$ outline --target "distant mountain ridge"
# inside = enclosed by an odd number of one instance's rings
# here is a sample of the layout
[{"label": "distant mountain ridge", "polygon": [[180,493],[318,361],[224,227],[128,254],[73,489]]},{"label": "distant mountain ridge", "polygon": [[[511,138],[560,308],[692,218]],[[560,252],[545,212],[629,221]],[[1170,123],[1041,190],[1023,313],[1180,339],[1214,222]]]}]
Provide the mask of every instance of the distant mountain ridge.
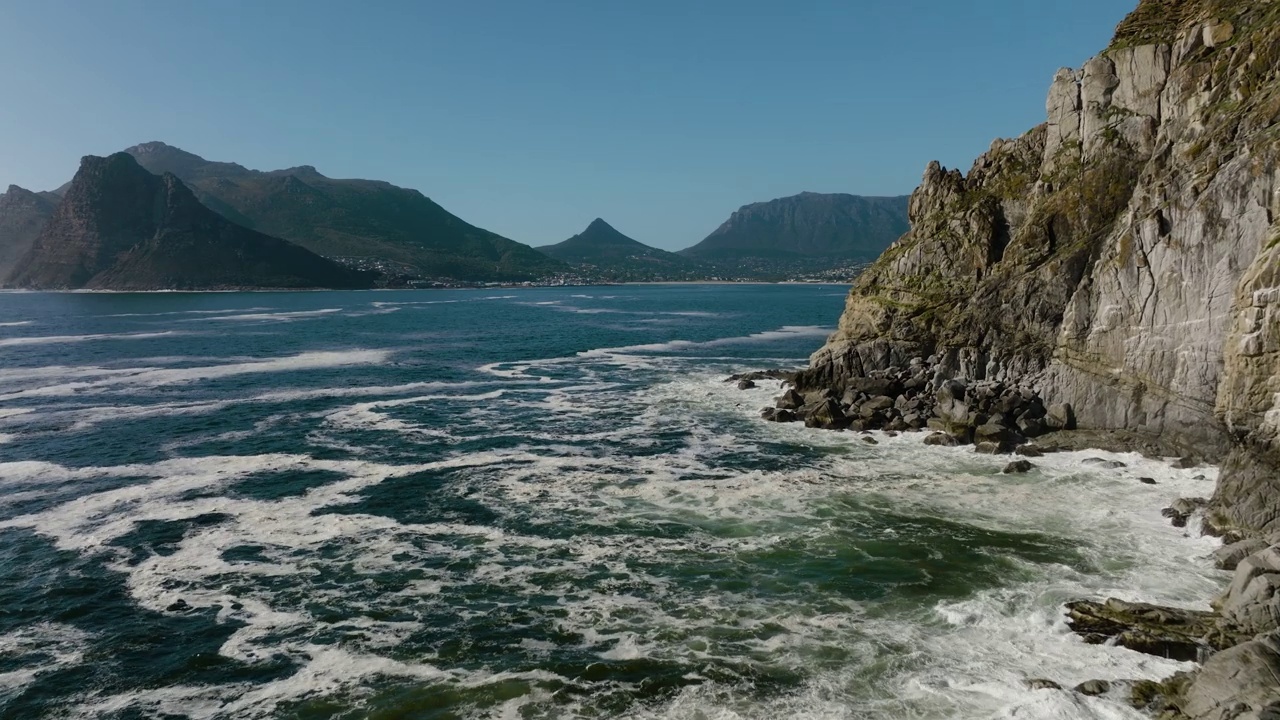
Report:
[{"label": "distant mountain ridge", "polygon": [[560,243],[536,248],[541,252],[565,263],[583,268],[592,268],[614,279],[627,280],[663,279],[681,279],[704,274],[699,264],[675,253],[648,246],[621,233],[601,218],[596,218],[584,231]]},{"label": "distant mountain ridge", "polygon": [[15,265],[5,284],[14,287],[36,289],[106,289],[129,290],[275,288],[356,288],[372,286],[373,275],[351,270],[291,243],[239,226],[201,204],[180,179],[168,172],[162,178],[147,171],[129,154],[117,153],[108,157],[86,156],[60,202],[29,249]]},{"label": "distant mountain ridge", "polygon": [[18,262],[30,249],[62,199],[50,193],[36,193],[11,184],[6,192],[0,195],[0,280],[4,279]]},{"label": "distant mountain ridge", "polygon": [[908,229],[907,208],[909,197],[868,197],[845,194],[825,194],[804,192],[797,195],[743,206],[715,231],[698,244],[678,252],[684,257],[718,263],[738,261],[747,258],[761,258],[781,260],[811,258],[870,261],[875,259]]},{"label": "distant mountain ridge", "polygon": [[161,142],[149,142],[126,149],[146,169],[156,174],[172,173],[189,185],[204,204],[234,222],[290,241],[325,257],[386,261],[414,268],[425,276],[480,281],[516,281],[536,279],[568,270],[565,266],[528,246],[466,223],[417,191],[398,187],[383,181],[328,178],[309,165],[274,171],[254,171],[235,163],[215,162]]}]

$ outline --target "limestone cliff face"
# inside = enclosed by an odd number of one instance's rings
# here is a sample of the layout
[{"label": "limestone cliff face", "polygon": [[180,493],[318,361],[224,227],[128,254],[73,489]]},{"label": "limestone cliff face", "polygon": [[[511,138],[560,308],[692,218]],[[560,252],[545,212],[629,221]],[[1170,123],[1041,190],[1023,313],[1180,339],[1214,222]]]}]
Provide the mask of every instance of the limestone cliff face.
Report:
[{"label": "limestone cliff face", "polygon": [[1119,28],[1112,46],[1077,70],[1060,70],[1048,93],[1047,122],[1017,139],[997,141],[966,175],[932,164],[910,202],[911,229],[856,282],[837,330],[798,381],[802,387],[838,386],[870,370],[906,364],[915,356],[937,355],[941,377],[1014,380],[1032,385],[1046,398],[1072,404],[1081,427],[1139,430],[1212,457],[1232,454],[1213,509],[1218,524],[1239,532],[1280,529],[1280,482],[1271,470],[1280,466],[1280,68],[1280,3],[1273,0],[1145,0]]}]

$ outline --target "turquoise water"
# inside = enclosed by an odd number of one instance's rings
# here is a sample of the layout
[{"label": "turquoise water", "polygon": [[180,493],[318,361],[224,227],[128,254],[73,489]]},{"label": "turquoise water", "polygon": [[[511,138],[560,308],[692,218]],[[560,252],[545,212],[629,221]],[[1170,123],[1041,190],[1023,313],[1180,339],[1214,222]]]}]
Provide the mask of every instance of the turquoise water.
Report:
[{"label": "turquoise water", "polygon": [[1212,491],[1196,474],[1126,455],[1124,471],[1091,469],[1078,452],[1045,458],[1028,476],[1000,476],[1004,460],[922,445],[919,435],[862,437],[759,421],[777,386],[741,391],[722,381],[732,371],[803,364],[831,330],[842,306],[845,286],[682,285],[476,291],[157,294],[0,294],[0,707],[4,718],[753,718],[1136,717],[1116,703],[1024,688],[1025,678],[1158,677],[1184,667],[1121,649],[1085,646],[1066,631],[1058,606],[1068,598],[1103,596],[1201,605],[1222,580],[1205,559],[1213,544],[1170,527],[1158,513],[1172,498]]}]

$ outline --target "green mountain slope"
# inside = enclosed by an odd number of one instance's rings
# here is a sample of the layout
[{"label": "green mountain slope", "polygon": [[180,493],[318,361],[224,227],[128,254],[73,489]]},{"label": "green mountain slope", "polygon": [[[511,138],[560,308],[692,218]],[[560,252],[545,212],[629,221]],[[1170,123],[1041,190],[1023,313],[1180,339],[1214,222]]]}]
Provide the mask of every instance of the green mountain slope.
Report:
[{"label": "green mountain slope", "polygon": [[424,276],[487,281],[518,281],[535,279],[566,270],[565,266],[529,247],[467,223],[416,191],[379,181],[331,179],[308,166],[268,172],[253,171],[233,163],[210,162],[199,156],[157,141],[126,149],[145,168],[154,173],[171,172],[190,186],[204,204],[232,221],[290,241],[326,257],[389,263],[408,267]]}]

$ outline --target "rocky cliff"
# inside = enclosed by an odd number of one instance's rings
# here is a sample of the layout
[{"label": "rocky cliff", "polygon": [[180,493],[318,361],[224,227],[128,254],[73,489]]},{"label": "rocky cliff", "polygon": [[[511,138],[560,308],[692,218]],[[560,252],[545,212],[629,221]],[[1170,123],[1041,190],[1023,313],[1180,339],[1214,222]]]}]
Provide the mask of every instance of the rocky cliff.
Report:
[{"label": "rocky cliff", "polygon": [[0,280],[8,275],[15,265],[30,248],[57,206],[59,198],[47,194],[35,193],[11,184],[6,193],[0,195]]},{"label": "rocky cliff", "polygon": [[[1207,514],[1210,527],[1232,539],[1268,538],[1280,529],[1280,28],[1280,1],[1263,0],[1145,0],[1119,27],[1112,45],[1081,68],[1059,70],[1049,91],[1046,122],[1016,139],[996,141],[966,174],[931,164],[909,203],[911,228],[856,282],[836,332],[797,379],[798,389],[837,397],[869,376],[918,377],[926,367],[940,407],[950,406],[963,388],[948,381],[1017,386],[1074,411],[1074,420],[1083,428],[1132,431],[1168,449],[1225,460],[1223,476]],[[1266,610],[1227,616],[1271,619],[1247,624],[1248,631],[1275,630],[1279,616],[1280,555],[1254,563],[1226,603]],[[1191,717],[1262,717],[1264,702],[1280,702],[1280,692],[1239,698],[1235,711],[1213,699],[1226,696],[1198,682],[1184,711]],[[1280,658],[1270,640],[1227,657],[1249,657],[1262,682],[1280,688]],[[1219,659],[1202,676],[1221,683]]]},{"label": "rocky cliff", "polygon": [[26,254],[17,262],[6,283],[13,287],[39,289],[68,289],[83,288],[133,290],[249,288],[347,288],[371,286],[372,278],[364,273],[352,271],[290,243],[238,226],[202,205],[175,175],[156,176],[146,171],[128,154],[118,153],[106,158],[86,157],[60,203]]}]

